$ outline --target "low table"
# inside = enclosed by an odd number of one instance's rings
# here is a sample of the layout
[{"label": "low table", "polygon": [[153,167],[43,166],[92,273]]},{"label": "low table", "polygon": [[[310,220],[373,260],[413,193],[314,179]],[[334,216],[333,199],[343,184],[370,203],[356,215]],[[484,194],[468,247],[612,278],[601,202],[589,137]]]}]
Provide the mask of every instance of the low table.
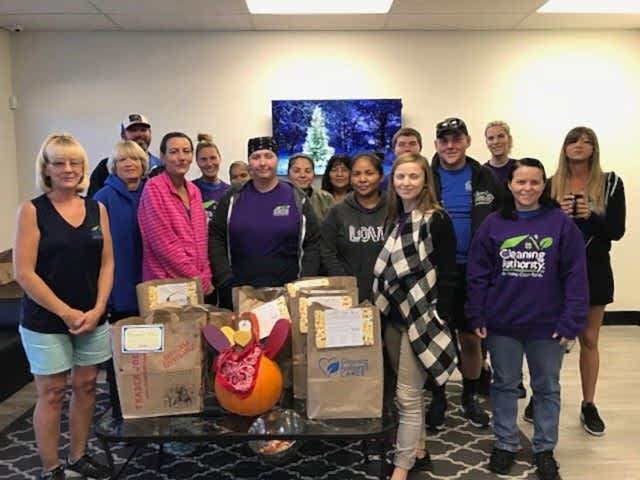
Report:
[{"label": "low table", "polygon": [[[95,432],[106,453],[113,479],[119,478],[140,447],[152,443],[159,444],[158,469],[161,468],[164,443],[175,441],[189,443],[212,442],[224,443],[235,442],[246,442],[254,440],[318,440],[347,441],[367,440],[365,454],[370,455],[369,446],[380,457],[379,478],[384,478],[384,460],[393,440],[393,435],[397,426],[397,420],[393,414],[385,413],[382,418],[368,419],[318,420],[307,419],[300,408],[293,408],[302,416],[304,428],[300,434],[254,434],[247,432],[256,417],[242,417],[221,412],[218,406],[206,403],[204,413],[191,415],[114,420],[109,409],[99,420],[95,426]],[[114,464],[110,444],[122,442],[135,448],[118,471]]]}]

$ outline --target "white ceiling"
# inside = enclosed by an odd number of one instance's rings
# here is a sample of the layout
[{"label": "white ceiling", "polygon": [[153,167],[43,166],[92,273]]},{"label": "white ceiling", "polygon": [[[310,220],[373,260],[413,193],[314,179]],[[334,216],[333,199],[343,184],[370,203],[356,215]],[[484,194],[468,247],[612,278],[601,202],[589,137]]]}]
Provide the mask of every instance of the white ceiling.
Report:
[{"label": "white ceiling", "polygon": [[10,30],[19,24],[26,31],[253,31],[276,30],[512,30],[535,29],[640,29],[640,15],[537,14],[536,11],[546,0],[395,0],[389,13],[382,15],[323,15],[305,16],[271,15],[250,15],[244,0],[0,0],[0,25]]}]

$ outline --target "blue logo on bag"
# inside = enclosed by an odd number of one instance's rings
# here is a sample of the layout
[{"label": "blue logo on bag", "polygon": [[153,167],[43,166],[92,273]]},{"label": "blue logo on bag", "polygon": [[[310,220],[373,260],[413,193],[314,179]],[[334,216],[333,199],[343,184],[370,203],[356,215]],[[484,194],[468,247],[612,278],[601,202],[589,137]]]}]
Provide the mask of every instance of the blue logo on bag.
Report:
[{"label": "blue logo on bag", "polygon": [[324,357],[318,360],[318,365],[321,370],[327,377],[338,376],[344,377],[355,376],[365,376],[368,370],[368,359],[354,360],[339,359],[334,357],[330,358]]}]

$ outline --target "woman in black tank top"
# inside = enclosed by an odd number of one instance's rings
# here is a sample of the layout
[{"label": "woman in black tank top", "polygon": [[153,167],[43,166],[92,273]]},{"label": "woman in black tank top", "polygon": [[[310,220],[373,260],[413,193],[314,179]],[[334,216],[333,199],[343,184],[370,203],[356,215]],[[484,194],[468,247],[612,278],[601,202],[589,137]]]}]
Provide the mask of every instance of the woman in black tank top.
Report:
[{"label": "woman in black tank top", "polygon": [[[110,358],[107,333],[104,329],[106,303],[112,286],[114,268],[108,219],[104,207],[93,200],[83,198],[78,195],[88,184],[88,161],[85,151],[75,138],[67,134],[55,134],[46,138],[36,159],[37,185],[44,194],[20,206],[14,256],[14,268],[17,280],[25,292],[22,304],[20,329],[24,347],[34,374],[38,395],[34,413],[34,428],[43,468],[42,478],[64,478],[65,468],[93,478],[105,478],[105,471],[85,453],[95,402],[95,388],[98,364]],[[58,455],[61,410],[67,386],[67,373],[71,369],[72,400],[70,404],[70,428],[71,446],[66,466],[61,465]],[[79,346],[87,349],[77,356]],[[95,341],[99,329],[101,340]]]}]

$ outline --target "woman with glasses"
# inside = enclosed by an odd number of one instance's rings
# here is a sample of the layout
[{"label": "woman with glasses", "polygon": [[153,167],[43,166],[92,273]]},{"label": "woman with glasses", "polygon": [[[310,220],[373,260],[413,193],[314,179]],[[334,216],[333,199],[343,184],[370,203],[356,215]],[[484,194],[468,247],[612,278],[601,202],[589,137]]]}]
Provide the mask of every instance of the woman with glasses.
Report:
[{"label": "woman with glasses", "polygon": [[312,184],[315,176],[314,171],[314,162],[312,158],[305,154],[295,154],[289,158],[288,167],[288,177],[292,184],[306,193],[309,198],[315,214],[319,222],[323,220],[331,207],[335,203],[331,194],[321,189],[314,188]]},{"label": "woman with glasses", "polygon": [[322,180],[322,190],[329,192],[333,196],[335,203],[341,202],[350,190],[350,182],[351,160],[349,156],[343,155],[333,155],[328,162]]},{"label": "woman with glasses", "polygon": [[564,140],[556,172],[550,181],[552,197],[560,204],[565,214],[572,218],[582,232],[586,249],[589,284],[589,313],[585,330],[579,335],[580,351],[580,367],[583,399],[581,407],[580,418],[584,429],[593,436],[603,436],[606,427],[594,403],[599,367],[598,339],[606,305],[613,301],[614,285],[610,256],[611,242],[621,239],[625,232],[626,207],[623,181],[613,172],[603,172],[600,163],[600,151],[597,136],[591,128],[577,127],[569,131]]},{"label": "woman with glasses", "polygon": [[[108,216],[105,208],[95,200],[81,197],[79,193],[87,189],[89,181],[89,164],[85,150],[71,134],[53,134],[45,139],[36,158],[36,185],[43,194],[20,206],[14,252],[14,268],[16,279],[25,292],[21,307],[20,336],[36,383],[37,397],[33,418],[37,448],[43,467],[40,479],[64,479],[66,473],[85,478],[108,478],[108,470],[87,454],[86,449],[96,401],[96,381],[99,365],[111,357],[108,326],[106,322],[106,308],[113,281],[114,265]],[[58,452],[62,407],[67,389],[67,376],[70,371],[71,399],[69,409],[70,450],[65,464],[60,463]]]},{"label": "woman with glasses", "polygon": [[560,371],[567,343],[576,337],[584,328],[587,312],[587,284],[584,247],[581,233],[574,223],[552,201],[545,187],[546,178],[543,164],[536,159],[526,158],[517,161],[508,177],[509,196],[501,209],[486,218],[475,234],[468,254],[467,273],[468,297],[465,311],[477,336],[486,340],[492,362],[491,401],[495,441],[489,464],[491,472],[504,475],[509,474],[521,445],[517,421],[518,384],[521,379],[523,356],[527,358],[535,407],[532,445],[537,476],[541,480],[559,480],[558,465],[554,457],[554,449],[557,444],[560,407]]}]

